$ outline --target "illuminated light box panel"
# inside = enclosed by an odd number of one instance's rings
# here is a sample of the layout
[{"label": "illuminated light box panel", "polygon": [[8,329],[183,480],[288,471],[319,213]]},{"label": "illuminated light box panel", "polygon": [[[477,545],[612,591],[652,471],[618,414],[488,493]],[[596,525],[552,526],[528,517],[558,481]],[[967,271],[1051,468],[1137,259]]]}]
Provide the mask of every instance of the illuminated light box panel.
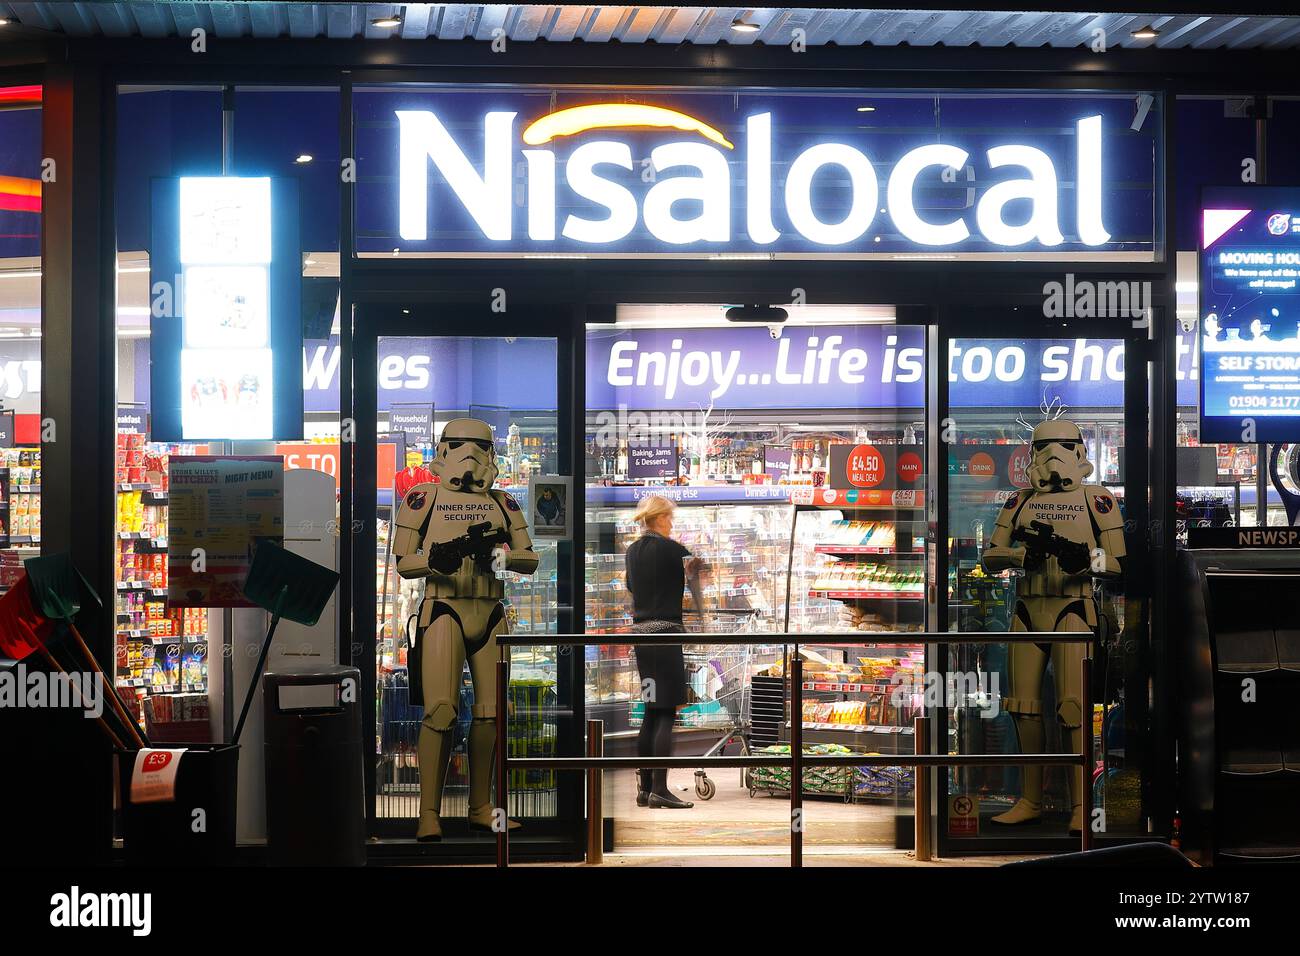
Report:
[{"label": "illuminated light box panel", "polygon": [[1203,188],[1199,297],[1201,443],[1285,443],[1300,440],[1300,187],[1273,187],[1252,185]]},{"label": "illuminated light box panel", "polygon": [[303,432],[301,286],[298,182],[293,179],[269,177],[186,177],[154,179],[152,186],[151,286],[154,297],[151,324],[151,437],[152,441],[284,440],[300,438]]}]

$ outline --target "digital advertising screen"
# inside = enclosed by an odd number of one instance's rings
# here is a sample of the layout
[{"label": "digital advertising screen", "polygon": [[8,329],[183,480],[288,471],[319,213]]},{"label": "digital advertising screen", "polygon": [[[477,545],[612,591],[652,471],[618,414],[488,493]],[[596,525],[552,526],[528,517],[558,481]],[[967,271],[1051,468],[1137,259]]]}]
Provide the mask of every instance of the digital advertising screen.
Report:
[{"label": "digital advertising screen", "polygon": [[302,433],[302,382],[301,259],[297,181],[279,178],[202,176],[154,180],[152,194],[152,239],[150,253],[152,302],[150,367],[153,441],[270,440],[300,438]]},{"label": "digital advertising screen", "polygon": [[1202,443],[1292,442],[1300,439],[1300,187],[1241,186],[1207,187],[1202,192],[1202,233],[1199,288],[1201,413],[1199,438]]}]

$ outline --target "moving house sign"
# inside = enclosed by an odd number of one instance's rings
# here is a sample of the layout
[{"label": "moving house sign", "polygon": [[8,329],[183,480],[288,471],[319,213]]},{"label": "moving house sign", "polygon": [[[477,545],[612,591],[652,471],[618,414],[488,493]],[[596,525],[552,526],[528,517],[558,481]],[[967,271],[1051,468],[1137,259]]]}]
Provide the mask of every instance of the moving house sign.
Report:
[{"label": "moving house sign", "polygon": [[1300,438],[1300,187],[1230,186],[1203,189],[1200,301],[1201,356],[1204,368],[1201,396],[1201,442],[1291,442]]},{"label": "moving house sign", "polygon": [[[1152,216],[1140,203],[1110,203],[1109,181],[1151,182],[1151,152],[1133,148],[1135,140],[1151,141],[1158,122],[1145,133],[1131,131],[1132,97],[999,97],[885,96],[869,115],[856,110],[870,96],[658,93],[631,95],[614,92],[471,91],[358,93],[359,116],[358,247],[363,253],[500,254],[563,252],[652,255],[729,251],[867,255],[903,250],[1070,252],[1151,250]],[[1112,155],[1108,139],[1120,135],[1126,147]],[[1011,114],[1017,126],[998,127]]]}]

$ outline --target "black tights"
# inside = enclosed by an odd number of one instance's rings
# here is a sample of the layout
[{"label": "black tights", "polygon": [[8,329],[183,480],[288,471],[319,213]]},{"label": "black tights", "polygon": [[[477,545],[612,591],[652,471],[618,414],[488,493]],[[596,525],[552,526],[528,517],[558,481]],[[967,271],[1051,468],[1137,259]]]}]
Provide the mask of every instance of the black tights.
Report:
[{"label": "black tights", "polygon": [[[637,741],[637,756],[670,756],[672,752],[671,736],[676,713],[676,709],[654,708],[646,708]],[[638,771],[640,778],[639,789],[664,795],[669,794],[667,783],[667,769],[646,770]]]}]

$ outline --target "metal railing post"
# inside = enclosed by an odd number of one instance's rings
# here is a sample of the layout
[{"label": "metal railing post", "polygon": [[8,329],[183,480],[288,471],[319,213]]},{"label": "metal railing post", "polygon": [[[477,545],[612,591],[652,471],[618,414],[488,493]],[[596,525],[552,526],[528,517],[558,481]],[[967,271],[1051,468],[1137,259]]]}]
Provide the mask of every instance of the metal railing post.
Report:
[{"label": "metal railing post", "polygon": [[791,666],[791,775],[790,817],[791,839],[791,868],[802,868],[804,817],[802,803],[803,746],[802,729],[802,694],[803,672],[802,660],[796,644]]},{"label": "metal railing post", "polygon": [[1093,704],[1091,687],[1092,675],[1092,643],[1085,645],[1085,654],[1081,663],[1081,678],[1082,730],[1080,798],[1082,802],[1083,816],[1081,823],[1081,849],[1086,852],[1093,847],[1092,830],[1093,813],[1092,788],[1092,770],[1095,762],[1093,740]]},{"label": "metal railing post", "polygon": [[[587,864],[601,864],[603,860],[603,771],[597,767],[587,771]],[[587,720],[587,756],[592,757],[604,757],[603,720]]]},{"label": "metal railing post", "polygon": [[[913,768],[914,780],[914,826],[915,832],[914,843],[915,857],[918,862],[930,862],[932,857],[931,833],[932,829],[931,806],[931,767],[917,766]],[[926,716],[916,716],[913,721],[914,741],[914,754],[925,755],[930,752],[929,739],[930,718]]]},{"label": "metal railing post", "polygon": [[509,820],[508,737],[509,712],[508,707],[509,649],[503,647],[497,665],[496,782],[497,805],[501,817],[494,817],[493,824],[497,827],[496,842],[496,865],[501,869],[509,866]]}]

